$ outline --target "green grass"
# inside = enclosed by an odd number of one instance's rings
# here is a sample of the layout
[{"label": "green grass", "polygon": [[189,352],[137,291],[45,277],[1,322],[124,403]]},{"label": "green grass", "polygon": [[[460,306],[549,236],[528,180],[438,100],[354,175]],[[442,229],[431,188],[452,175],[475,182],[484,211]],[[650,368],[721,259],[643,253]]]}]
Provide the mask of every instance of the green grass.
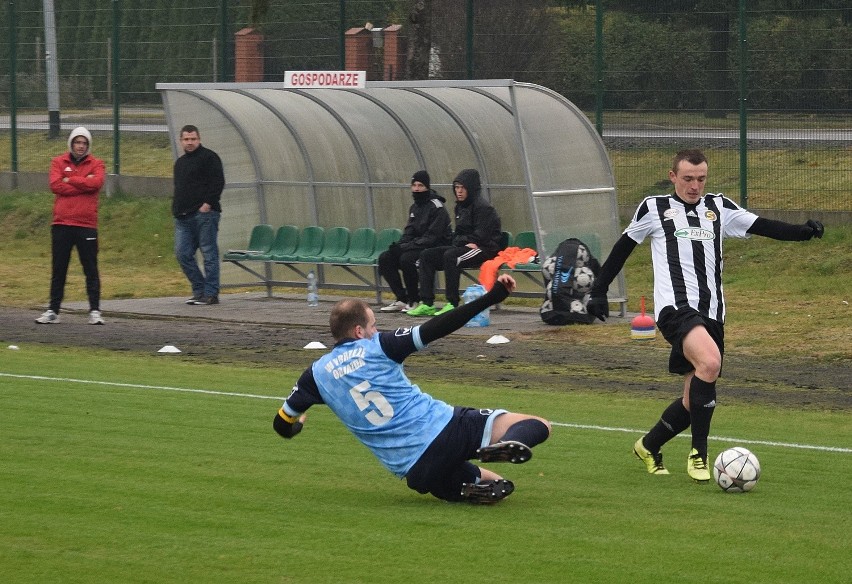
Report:
[{"label": "green grass", "polygon": [[[748,154],[748,208],[790,210],[795,209],[852,210],[852,174],[848,170],[849,149],[842,146],[837,148],[789,149],[751,149]],[[667,175],[676,148],[644,148],[610,149],[609,153],[615,174],[619,205],[636,205],[646,196],[672,192],[672,187]],[[722,192],[738,203],[742,204],[740,193],[741,178],[738,150],[718,148],[706,151],[709,161],[708,192]]]},{"label": "green grass", "polygon": [[[852,360],[852,345],[849,341],[852,261],[852,225],[829,227],[823,239],[806,242],[780,242],[758,237],[748,240],[726,239],[726,298],[729,304],[727,338],[745,353],[779,356],[801,353],[801,342],[807,341],[809,355],[824,360]],[[186,283],[173,255],[173,227],[168,198],[119,196],[102,198],[100,213],[100,268],[104,299],[176,296],[186,294]],[[11,193],[0,196],[0,305],[42,308],[48,296],[50,267],[50,229],[53,195],[46,193]],[[649,312],[653,301],[649,245],[637,246],[625,267],[629,311],[638,312],[641,297],[645,295]],[[629,343],[630,339],[614,327],[569,327],[553,335],[596,344]],[[67,277],[66,301],[85,300],[85,284],[75,259]],[[536,305],[536,300],[512,300],[508,303]]]},{"label": "green grass", "polygon": [[[624,582],[697,581],[715,583],[847,582],[852,563],[848,553],[852,432],[847,413],[799,412],[739,403],[716,412],[713,433],[734,439],[711,441],[711,453],[748,439],[765,472],[753,493],[728,495],[713,485],[693,485],[684,474],[686,442],[677,440],[665,449],[671,477],[650,477],[629,452],[633,441],[662,402],[655,399],[576,392],[561,394],[474,387],[460,391],[451,383],[430,383],[425,390],[452,403],[503,407],[540,414],[555,422],[553,434],[527,465],[494,467],[516,482],[516,494],[494,508],[448,504],[416,494],[382,468],[323,407],[310,411],[304,433],[289,442],[275,436],[270,420],[302,366],[274,370],[194,363],[180,356],[115,355],[110,352],[24,345],[17,352],[2,348],[0,409],[3,413],[0,461],[0,581],[18,583],[206,582],[431,583],[489,579],[508,582]],[[182,392],[175,388],[242,393],[246,396]],[[846,448],[840,451],[793,448],[792,444]]]},{"label": "green grass", "polygon": [[[751,149],[748,154],[748,207],[761,209],[791,209],[852,210],[852,173],[847,171],[849,150],[845,144],[834,147],[816,145],[808,149]],[[669,192],[671,186],[666,177],[676,146],[664,148],[610,148],[609,153],[615,173],[619,205],[636,205],[644,196]],[[164,134],[141,134],[125,133],[121,135],[120,156],[120,174],[130,176],[172,177],[173,157],[168,136]],[[52,158],[66,149],[66,136],[49,140],[45,132],[18,132],[18,171],[29,172],[46,172]],[[732,148],[708,148],[711,192],[725,192],[740,203],[740,171],[738,150]],[[609,124],[650,125],[656,127],[705,127],[707,120],[699,116],[681,116],[670,114],[613,114]],[[764,119],[754,125],[753,129],[778,128],[842,128],[848,117],[814,119],[798,116]],[[109,133],[94,136],[94,152],[105,161],[108,173],[114,170],[113,143]],[[11,139],[8,131],[0,131],[0,170],[11,169]],[[720,128],[730,126],[731,120],[715,120]]]}]

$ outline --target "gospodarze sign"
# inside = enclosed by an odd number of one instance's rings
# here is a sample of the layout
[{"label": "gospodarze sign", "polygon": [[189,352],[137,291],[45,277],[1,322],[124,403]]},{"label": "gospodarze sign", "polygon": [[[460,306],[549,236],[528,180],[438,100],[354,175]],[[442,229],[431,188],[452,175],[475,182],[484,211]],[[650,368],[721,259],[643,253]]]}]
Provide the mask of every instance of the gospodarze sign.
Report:
[{"label": "gospodarze sign", "polygon": [[286,71],[284,86],[286,88],[364,88],[366,80],[366,71]]}]

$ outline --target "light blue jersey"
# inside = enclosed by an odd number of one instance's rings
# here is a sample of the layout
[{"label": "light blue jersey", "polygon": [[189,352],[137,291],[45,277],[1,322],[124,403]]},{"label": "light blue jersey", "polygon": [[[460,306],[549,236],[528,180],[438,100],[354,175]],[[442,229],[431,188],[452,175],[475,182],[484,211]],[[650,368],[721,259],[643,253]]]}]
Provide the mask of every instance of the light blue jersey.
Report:
[{"label": "light blue jersey", "polygon": [[[452,419],[453,407],[424,393],[405,376],[402,363],[391,359],[382,348],[381,337],[392,333],[379,333],[368,339],[353,340],[339,344],[328,354],[316,361],[311,367],[312,375],[323,400],[358,439],[365,444],[386,468],[399,477],[404,477],[436,437]],[[422,349],[415,330],[402,329],[395,334],[415,335],[407,341]]]}]

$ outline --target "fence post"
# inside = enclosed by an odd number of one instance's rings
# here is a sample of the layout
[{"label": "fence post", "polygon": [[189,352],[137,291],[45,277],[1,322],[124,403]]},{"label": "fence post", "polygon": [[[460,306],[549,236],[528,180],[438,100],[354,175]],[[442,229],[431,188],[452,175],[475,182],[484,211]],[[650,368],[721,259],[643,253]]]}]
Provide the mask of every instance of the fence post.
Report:
[{"label": "fence post", "polygon": [[739,0],[739,93],[739,133],[740,203],[743,208],[748,208],[748,167],[747,163],[748,151],[748,138],[747,125],[748,107],[747,101],[748,81],[747,62],[748,54],[747,43],[746,0]]},{"label": "fence post", "polygon": [[596,94],[595,117],[595,125],[599,136],[603,137],[603,123],[604,71],[603,32],[603,11],[602,0],[596,0],[595,11],[595,84]]},{"label": "fence post", "polygon": [[474,44],[473,40],[474,32],[474,17],[473,0],[467,0],[466,5],[466,59],[467,79],[474,79]]},{"label": "fence post", "polygon": [[119,48],[120,38],[120,16],[121,0],[113,0],[112,19],[112,78],[113,110],[113,174],[120,175],[120,63],[120,52]]},{"label": "fence post", "polygon": [[345,0],[339,0],[339,70],[344,71],[346,67],[346,19]]},{"label": "fence post", "polygon": [[227,81],[227,50],[229,38],[228,37],[228,0],[221,0],[220,5],[220,24],[219,28],[220,38],[218,75],[215,77],[215,81],[223,82]]},{"label": "fence post", "polygon": [[14,0],[9,0],[9,64],[10,86],[10,141],[11,171],[17,175],[18,169],[17,138],[17,86],[16,82],[17,72],[17,56],[16,52],[17,42],[17,32],[15,8]]},{"label": "fence post", "polygon": [[45,39],[45,47],[47,94],[49,130],[48,135],[50,139],[57,138],[60,134],[61,129],[60,116],[60,94],[57,63],[58,59],[57,49],[54,5],[52,0],[43,0]]}]

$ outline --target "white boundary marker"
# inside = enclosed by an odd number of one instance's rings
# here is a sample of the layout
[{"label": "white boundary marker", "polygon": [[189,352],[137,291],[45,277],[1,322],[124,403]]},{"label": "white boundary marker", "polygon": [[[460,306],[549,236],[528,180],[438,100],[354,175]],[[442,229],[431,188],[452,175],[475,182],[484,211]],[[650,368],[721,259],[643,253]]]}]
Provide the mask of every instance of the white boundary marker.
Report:
[{"label": "white boundary marker", "polygon": [[[208,395],[284,401],[284,397],[242,393],[164,386],[149,385],[53,377],[4,373],[0,372],[0,377],[26,379],[40,381],[75,383],[136,389],[170,391]],[[745,439],[729,437],[711,436],[710,440],[769,446],[786,448],[812,450],[827,452],[852,453],[852,448],[825,446]],[[644,434],[643,430],[595,425],[551,422],[553,426],[587,430],[591,430],[637,434]],[[679,435],[678,438],[689,438],[684,435]]]}]

